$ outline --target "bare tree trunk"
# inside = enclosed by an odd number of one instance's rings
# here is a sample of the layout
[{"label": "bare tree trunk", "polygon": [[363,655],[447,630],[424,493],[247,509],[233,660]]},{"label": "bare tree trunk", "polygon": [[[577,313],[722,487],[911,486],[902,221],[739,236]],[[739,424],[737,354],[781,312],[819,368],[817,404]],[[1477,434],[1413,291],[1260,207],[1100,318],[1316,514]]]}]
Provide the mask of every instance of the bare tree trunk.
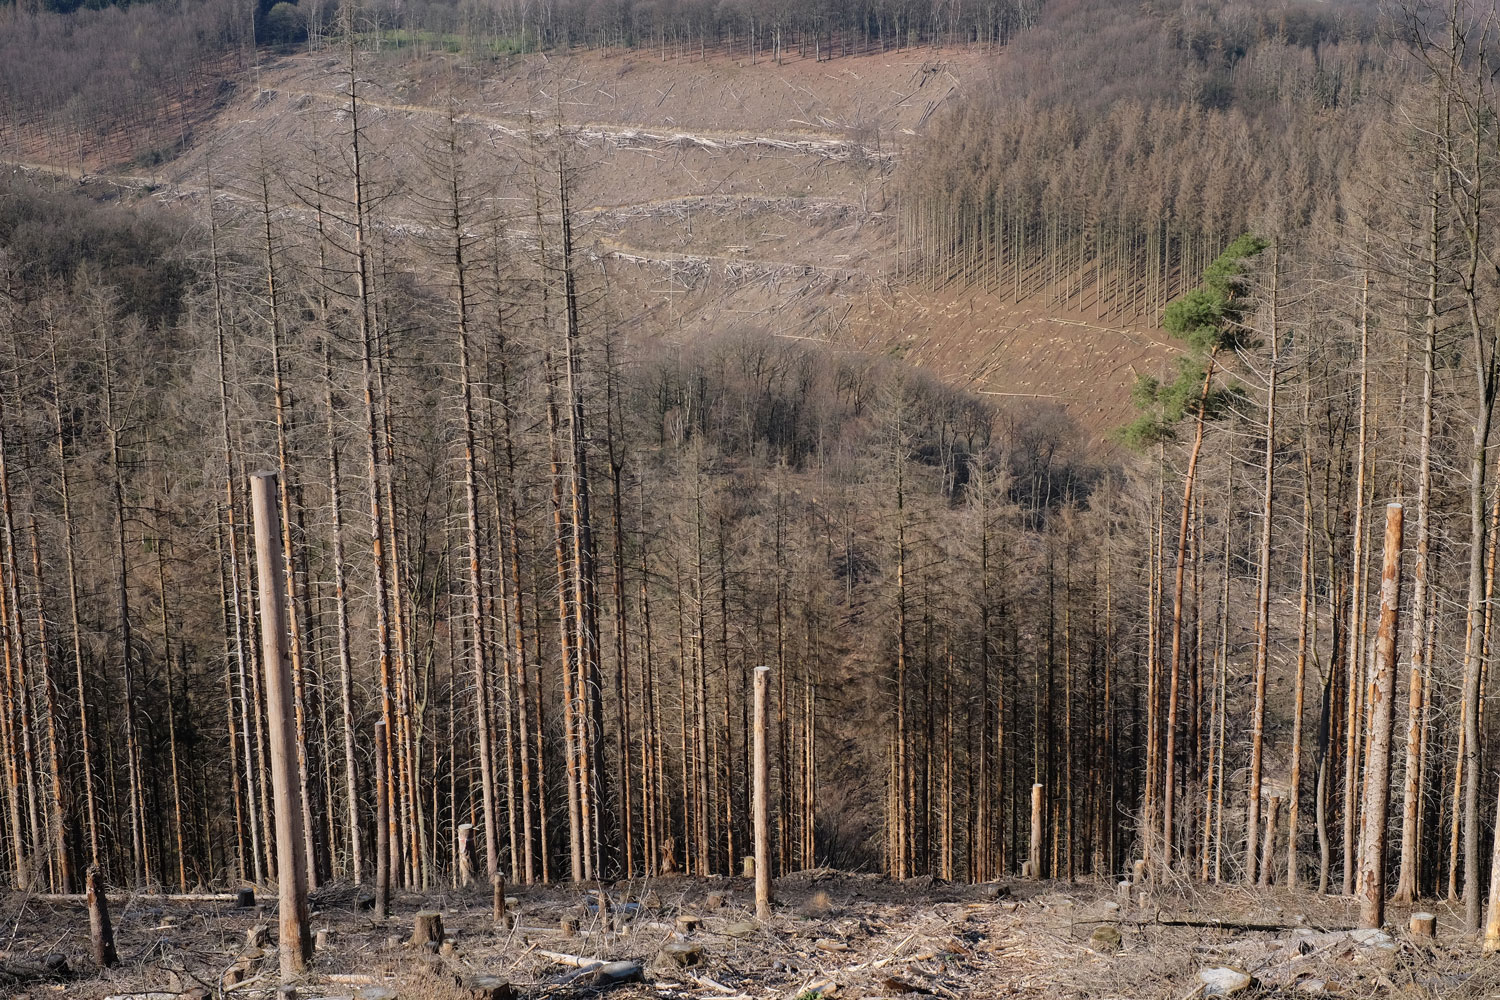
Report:
[{"label": "bare tree trunk", "polygon": [[1386,883],[1385,866],[1387,815],[1389,800],[1390,742],[1392,727],[1396,661],[1397,622],[1401,583],[1403,508],[1398,502],[1387,505],[1375,666],[1369,689],[1372,735],[1366,772],[1362,863],[1360,877],[1361,927],[1379,928],[1384,920]]},{"label": "bare tree trunk", "polygon": [[111,485],[115,513],[118,605],[122,642],[122,675],[124,683],[126,750],[133,871],[136,886],[145,886],[151,878],[145,835],[145,819],[135,714],[134,644],[129,603],[123,474],[118,424],[116,420],[109,334],[102,332],[105,393],[105,427],[110,455]]},{"label": "bare tree trunk", "polygon": [[1298,843],[1304,736],[1306,674],[1309,656],[1310,631],[1317,629],[1316,619],[1310,613],[1313,550],[1312,455],[1307,439],[1311,430],[1310,411],[1312,382],[1310,378],[1304,382],[1303,411],[1303,448],[1302,475],[1304,488],[1298,618],[1299,624],[1294,704],[1293,738],[1289,795],[1287,888],[1295,891],[1299,885]]},{"label": "bare tree trunk", "polygon": [[549,353],[544,362],[547,387],[548,435],[552,472],[552,506],[559,609],[559,638],[562,669],[566,770],[568,778],[568,806],[571,876],[574,882],[586,880],[585,867],[584,818],[580,783],[585,779],[580,766],[580,735],[579,702],[575,691],[576,681],[573,621],[570,581],[572,572],[566,541],[568,537],[562,494],[562,462],[559,439],[559,424],[555,393],[555,379]]},{"label": "bare tree trunk", "polygon": [[757,919],[763,921],[770,919],[773,901],[770,868],[769,768],[767,750],[766,719],[770,668],[765,665],[755,668],[754,693],[754,800],[755,848],[755,890]]},{"label": "bare tree trunk", "polygon": [[570,184],[559,135],[557,178],[561,232],[560,251],[564,301],[564,333],[565,393],[569,414],[568,427],[571,456],[569,484],[571,508],[573,582],[578,685],[581,712],[578,720],[581,752],[580,803],[585,835],[584,876],[591,879],[602,862],[601,842],[609,839],[604,814],[604,776],[601,747],[603,728],[600,686],[597,578],[591,508],[591,488],[587,460],[578,299],[573,254],[572,219],[569,202]]},{"label": "bare tree trunk", "polygon": [[390,767],[388,757],[389,739],[386,720],[380,719],[375,722],[375,765],[376,807],[375,814],[377,851],[376,856],[374,918],[377,923],[383,923],[388,916],[392,877],[390,803]]},{"label": "bare tree trunk", "polygon": [[284,583],[275,578],[285,561],[280,549],[277,498],[278,481],[274,472],[252,476],[252,486],[261,613],[262,659],[265,667],[273,786],[275,791],[280,931],[278,946],[282,981],[286,981],[303,972],[312,952],[308,907],[303,827],[305,823],[300,797],[293,793],[293,762],[295,758],[295,714],[291,684],[291,665],[285,641],[288,631]]},{"label": "bare tree trunk", "polygon": [[52,668],[46,616],[43,601],[44,584],[40,542],[36,518],[33,511],[28,518],[33,577],[36,588],[34,598],[37,627],[40,680],[45,698],[48,774],[50,782],[49,814],[56,856],[58,892],[73,892],[73,869],[69,848],[69,825],[71,821],[71,804],[63,778],[63,722],[58,702],[58,688]]},{"label": "bare tree trunk", "polygon": [[364,871],[355,746],[355,728],[346,569],[342,533],[342,488],[337,440],[334,418],[335,408],[332,369],[331,342],[325,340],[323,349],[326,396],[326,425],[332,552],[334,579],[336,626],[340,677],[340,699],[343,740],[345,791],[347,801],[350,862],[354,884],[362,883]]},{"label": "bare tree trunk", "polygon": [[[164,553],[165,537],[158,526],[155,544],[158,574],[158,588],[162,621],[162,657],[167,683],[167,704],[166,708],[176,847],[179,891],[184,893],[188,891],[180,782],[176,733],[176,701],[173,680],[171,638]],[[169,491],[165,481],[163,487],[164,500]]]},{"label": "bare tree trunk", "polygon": [[396,766],[396,736],[395,697],[391,660],[391,636],[385,551],[385,513],[382,505],[375,380],[373,297],[369,288],[371,271],[366,242],[366,196],[361,144],[362,140],[355,34],[349,31],[348,66],[351,143],[351,170],[354,192],[356,307],[363,381],[363,410],[369,492],[370,541],[373,579],[372,594],[376,615],[376,642],[383,728],[376,732],[383,741],[386,773],[383,777],[388,807],[381,815],[388,849],[380,858],[388,867],[396,862],[388,846],[396,835],[393,773]]},{"label": "bare tree trunk", "polygon": [[1423,336],[1423,378],[1419,456],[1416,537],[1413,582],[1410,671],[1403,791],[1402,834],[1398,883],[1393,900],[1404,903],[1413,900],[1419,891],[1421,854],[1418,834],[1421,805],[1421,729],[1426,710],[1424,695],[1428,665],[1426,659],[1429,552],[1429,514],[1431,487],[1431,447],[1433,427],[1433,387],[1435,372],[1438,278],[1438,190],[1436,176],[1429,200],[1426,311]]},{"label": "bare tree trunk", "polygon": [[1174,840],[1174,799],[1177,714],[1182,653],[1183,598],[1188,532],[1196,470],[1203,443],[1207,404],[1212,386],[1214,359],[1211,352],[1207,366],[1199,402],[1195,436],[1184,478],[1184,489],[1179,528],[1174,581],[1173,618],[1168,705],[1165,723],[1164,775],[1161,796],[1163,804],[1163,820],[1162,824],[1163,854],[1160,862],[1164,868],[1172,868]]},{"label": "bare tree trunk", "polygon": [[53,427],[59,474],[59,494],[63,526],[66,567],[68,576],[71,651],[79,713],[80,748],[82,760],[85,795],[85,810],[89,847],[89,864],[97,866],[100,862],[99,822],[95,791],[96,775],[90,729],[88,696],[85,683],[74,527],[70,483],[63,425],[60,382],[61,376],[57,358],[55,333],[49,329],[49,348],[52,364]]},{"label": "bare tree trunk", "polygon": [[1247,839],[1246,882],[1252,884],[1257,881],[1257,860],[1253,832],[1259,830],[1265,712],[1265,697],[1269,660],[1270,631],[1271,548],[1275,482],[1275,425],[1279,354],[1278,302],[1279,270],[1279,244],[1272,249],[1272,280],[1270,294],[1270,331],[1271,353],[1266,402],[1262,527],[1259,552],[1260,561],[1257,598],[1257,622],[1255,664],[1255,696],[1252,714],[1251,760],[1247,794],[1247,829],[1253,833]]},{"label": "bare tree trunk", "polygon": [[492,885],[499,875],[497,815],[495,806],[490,689],[487,665],[478,504],[478,475],[476,465],[476,440],[469,338],[468,271],[465,256],[468,242],[462,208],[461,154],[457,124],[450,111],[449,131],[445,139],[449,191],[448,218],[456,329],[456,343],[461,391],[464,443],[464,491],[471,648],[470,653],[475,680],[475,722],[479,746],[481,797],[483,810],[487,877]]},{"label": "bare tree trunk", "polygon": [[1369,277],[1367,272],[1363,277],[1360,304],[1360,371],[1358,452],[1353,529],[1352,581],[1347,632],[1346,711],[1343,835],[1344,895],[1354,895],[1356,887],[1356,855],[1357,795],[1361,741],[1360,732],[1363,715],[1360,706],[1363,687],[1361,668],[1363,661],[1364,576],[1365,494],[1367,475],[1369,408],[1369,339],[1368,306]]}]

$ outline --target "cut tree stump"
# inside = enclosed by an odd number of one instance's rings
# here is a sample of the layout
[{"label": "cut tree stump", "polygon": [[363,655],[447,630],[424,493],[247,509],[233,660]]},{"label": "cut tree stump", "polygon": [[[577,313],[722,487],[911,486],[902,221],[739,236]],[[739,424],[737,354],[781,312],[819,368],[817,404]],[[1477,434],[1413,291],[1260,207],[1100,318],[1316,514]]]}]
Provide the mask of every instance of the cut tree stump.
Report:
[{"label": "cut tree stump", "polygon": [[245,909],[252,908],[256,905],[256,898],[253,888],[242,888],[235,893],[234,901],[237,908]]},{"label": "cut tree stump", "polygon": [[445,936],[441,912],[424,910],[415,915],[412,935],[409,942],[414,947],[431,947],[435,949],[443,942]]},{"label": "cut tree stump", "polygon": [[270,931],[268,925],[255,925],[246,930],[246,949],[264,949],[270,945]]},{"label": "cut tree stump", "polygon": [[315,934],[315,950],[320,952],[328,949],[331,943],[332,933],[329,928],[319,928]]},{"label": "cut tree stump", "polygon": [[1436,937],[1436,915],[1426,912],[1413,912],[1410,918],[1409,929],[1412,936],[1431,939]]},{"label": "cut tree stump", "polygon": [[1042,845],[1044,810],[1043,784],[1035,783],[1031,790],[1031,821],[1028,859],[1024,867],[1025,873],[1024,877],[1033,880],[1041,879],[1042,869]]},{"label": "cut tree stump", "polygon": [[565,937],[571,938],[577,935],[579,928],[579,920],[575,917],[563,917],[560,921],[560,933]]},{"label": "cut tree stump", "polygon": [[697,930],[701,924],[701,919],[696,916],[684,914],[679,916],[676,920],[676,929],[683,934],[690,934]]},{"label": "cut tree stump", "polygon": [[119,964],[106,898],[102,890],[99,868],[91,865],[86,874],[86,894],[88,905],[92,950],[95,963],[102,968],[110,968]]},{"label": "cut tree stump", "polygon": [[461,887],[467,887],[473,881],[474,863],[471,838],[474,827],[469,823],[463,823],[456,828],[457,840],[457,851],[459,862],[459,883]]}]

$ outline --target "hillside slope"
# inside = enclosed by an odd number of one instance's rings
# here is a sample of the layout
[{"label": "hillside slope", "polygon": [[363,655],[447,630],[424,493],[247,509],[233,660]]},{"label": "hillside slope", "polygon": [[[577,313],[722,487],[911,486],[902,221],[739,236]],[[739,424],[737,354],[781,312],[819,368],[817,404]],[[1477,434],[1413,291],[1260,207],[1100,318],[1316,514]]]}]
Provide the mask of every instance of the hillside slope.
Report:
[{"label": "hillside slope", "polygon": [[[1005,403],[1043,400],[1061,405],[1095,446],[1129,415],[1128,389],[1136,371],[1160,371],[1170,351],[1160,330],[1112,325],[1034,297],[1022,300],[962,287],[912,291],[896,280],[893,171],[901,155],[941,110],[985,81],[1004,52],[923,48],[823,61],[789,55],[780,65],[719,54],[654,57],[649,52],[532,54],[480,69],[450,56],[377,55],[362,70],[364,117],[390,189],[384,212],[417,226],[429,217],[422,150],[435,144],[451,109],[476,146],[493,150],[496,192],[522,230],[531,200],[525,155],[531,131],[564,128],[577,148],[579,236],[595,258],[610,262],[614,314],[639,335],[675,337],[752,324],[774,333],[902,356]],[[215,186],[251,202],[256,196],[255,164],[308,157],[307,136],[336,127],[347,99],[348,68],[335,49],[269,58],[239,84],[236,97],[207,110],[192,150],[151,170],[89,163],[91,180],[121,182],[164,200],[201,199],[211,170]],[[74,163],[35,157],[28,165],[80,173]],[[278,194],[288,211],[306,210],[288,188]]]}]

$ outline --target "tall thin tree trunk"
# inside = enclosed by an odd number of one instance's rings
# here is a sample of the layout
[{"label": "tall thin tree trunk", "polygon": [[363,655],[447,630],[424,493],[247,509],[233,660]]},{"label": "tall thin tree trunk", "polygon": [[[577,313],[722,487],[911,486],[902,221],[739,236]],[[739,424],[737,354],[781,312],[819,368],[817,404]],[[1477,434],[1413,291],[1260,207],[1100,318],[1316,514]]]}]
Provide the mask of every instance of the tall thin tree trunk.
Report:
[{"label": "tall thin tree trunk", "polygon": [[1255,663],[1255,695],[1252,713],[1251,761],[1247,793],[1247,820],[1246,883],[1257,883],[1256,832],[1260,829],[1261,796],[1266,689],[1269,662],[1271,566],[1275,478],[1275,425],[1279,354],[1278,303],[1279,267],[1279,245],[1273,247],[1269,318],[1271,349],[1266,401],[1262,527],[1260,542]]}]

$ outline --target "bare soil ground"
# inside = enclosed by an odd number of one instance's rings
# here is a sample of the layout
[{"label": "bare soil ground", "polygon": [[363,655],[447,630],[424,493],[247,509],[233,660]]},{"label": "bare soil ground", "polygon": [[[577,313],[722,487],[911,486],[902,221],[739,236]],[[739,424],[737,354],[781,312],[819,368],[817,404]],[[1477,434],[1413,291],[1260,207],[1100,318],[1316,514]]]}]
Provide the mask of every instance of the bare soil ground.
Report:
[{"label": "bare soil ground", "polygon": [[[499,976],[522,997],[794,998],[814,993],[828,998],[1041,996],[1119,998],[1197,996],[1204,990],[1199,972],[1221,966],[1244,971],[1256,981],[1244,996],[1482,997],[1500,987],[1500,962],[1480,958],[1475,940],[1455,932],[1456,914],[1441,906],[1437,941],[1346,930],[1354,923],[1352,899],[1222,887],[1152,890],[1121,905],[1113,885],[1015,882],[967,886],[815,871],[778,880],[778,907],[771,921],[755,923],[750,880],[663,878],[587,890],[559,887],[512,889],[510,928],[491,922],[486,892],[454,890],[399,896],[390,920],[378,924],[360,904],[364,890],[334,886],[315,895],[313,927],[329,930],[329,942],[296,990],[299,997],[468,998],[475,976]],[[244,910],[217,903],[174,903],[146,897],[114,905],[122,967],[99,974],[88,958],[88,922],[80,904],[59,904],[15,893],[0,908],[8,931],[4,963],[36,962],[49,952],[65,955],[73,973],[63,980],[12,987],[11,995],[166,999],[183,995],[269,997],[278,988],[274,947],[247,951],[246,932],[258,925],[276,926],[274,903]],[[628,961],[640,965],[644,981],[600,989],[582,986],[578,968],[558,955],[590,962]],[[438,954],[406,944],[417,909],[440,910],[450,943]],[[662,952],[672,942],[699,946],[697,962],[682,968]],[[225,971],[249,955],[250,976],[234,990],[224,986]],[[683,914],[700,918],[699,927],[683,932],[678,920]],[[565,917],[577,921],[576,934],[561,930]],[[1404,926],[1405,909],[1390,916]]]}]

